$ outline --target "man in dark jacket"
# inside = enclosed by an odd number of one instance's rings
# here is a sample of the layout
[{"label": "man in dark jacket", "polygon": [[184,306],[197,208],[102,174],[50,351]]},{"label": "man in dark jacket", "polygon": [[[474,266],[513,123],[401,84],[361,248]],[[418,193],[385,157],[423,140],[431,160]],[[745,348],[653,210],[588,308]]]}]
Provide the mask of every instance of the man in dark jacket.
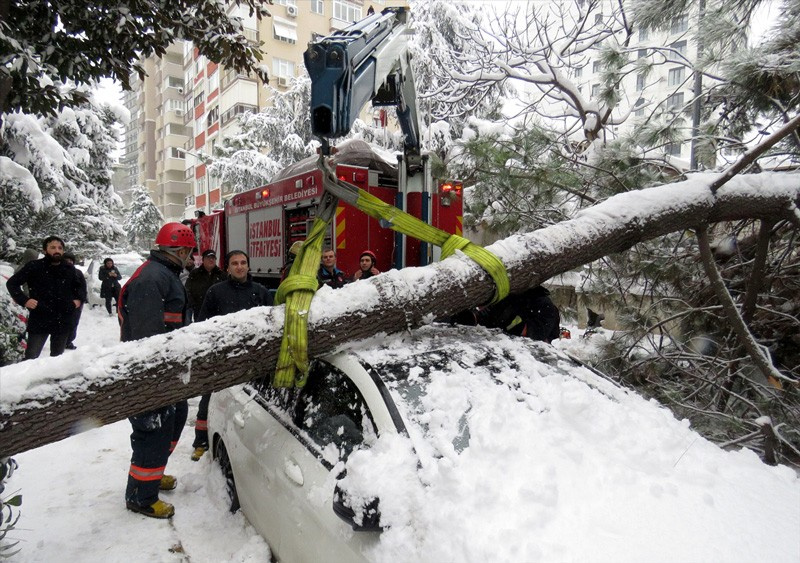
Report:
[{"label": "man in dark jacket", "polygon": [[380,273],[376,266],[377,259],[375,254],[370,250],[366,250],[361,253],[359,263],[359,269],[353,276],[354,280],[363,279],[367,279]]},{"label": "man in dark jacket", "polygon": [[[49,336],[50,339],[50,356],[57,356],[62,354],[72,330],[75,310],[80,307],[86,296],[77,281],[75,268],[63,260],[64,242],[58,237],[52,236],[45,239],[43,243],[44,258],[28,262],[6,282],[10,294],[17,303],[30,311],[27,327],[28,336],[25,359],[33,359],[39,356]],[[28,285],[28,295],[21,290],[24,284]]]},{"label": "man in dark jacket", "polygon": [[491,328],[502,328],[506,333],[522,336],[526,336],[534,340],[550,343],[559,337],[560,321],[560,315],[558,309],[549,297],[549,291],[541,285],[520,293],[510,295],[500,302],[480,311],[478,315],[478,323]]},{"label": "man in dark jacket", "polygon": [[[234,250],[227,254],[226,259],[228,279],[224,282],[213,285],[207,293],[205,299],[197,317],[197,321],[202,321],[216,316],[228,314],[260,306],[272,305],[272,297],[265,286],[252,281],[249,272],[249,257],[244,251]],[[209,445],[207,427],[208,407],[211,394],[202,395],[199,406],[195,428],[194,451],[190,459],[198,461],[208,449]]]},{"label": "man in dark jacket", "polygon": [[336,252],[331,249],[327,249],[322,252],[321,259],[321,264],[318,273],[318,280],[320,287],[326,285],[334,289],[342,288],[348,281],[346,273],[336,267]]},{"label": "man in dark jacket", "polygon": [[[151,251],[150,257],[130,278],[120,292],[118,312],[121,330],[121,340],[127,342],[169,332],[188,324],[186,291],[178,278],[196,243],[190,228],[179,223],[168,223],[161,228],[155,240],[158,250]],[[176,446],[188,414],[188,404],[186,400],[128,418],[132,424],[131,444],[133,451],[125,496],[127,509],[155,518],[170,518],[174,513],[174,506],[159,499],[159,490],[170,490],[176,488],[177,478],[164,473],[169,456]]]},{"label": "man in dark jacket", "polygon": [[216,264],[217,257],[214,250],[209,249],[202,253],[202,265],[193,269],[189,274],[185,284],[190,306],[192,310],[194,320],[197,321],[205,297],[208,291],[211,286],[226,279],[226,275]]},{"label": "man in dark jacket", "polygon": [[[69,350],[76,350],[74,342],[77,336],[77,331],[81,316],[84,303],[88,301],[87,284],[83,272],[75,268],[75,276],[80,288],[82,299],[81,305],[75,310],[73,316],[72,329],[68,338],[65,348]],[[65,252],[62,259],[68,264],[74,266],[76,259],[74,254],[70,252]]]}]

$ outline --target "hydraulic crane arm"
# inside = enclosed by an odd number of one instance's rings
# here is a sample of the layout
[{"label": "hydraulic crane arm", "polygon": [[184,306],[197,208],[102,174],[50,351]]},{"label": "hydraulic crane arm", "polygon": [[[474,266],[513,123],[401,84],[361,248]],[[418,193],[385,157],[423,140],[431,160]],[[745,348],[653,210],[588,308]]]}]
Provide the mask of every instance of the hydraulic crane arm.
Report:
[{"label": "hydraulic crane arm", "polygon": [[374,14],[332,35],[310,43],[304,55],[304,60],[312,82],[311,99],[311,120],[312,132],[325,140],[345,136],[362,109],[370,101],[377,106],[395,106],[402,131],[405,136],[405,156],[409,164],[419,159],[420,151],[419,126],[416,104],[416,94],[409,60],[408,43],[408,12],[404,7],[390,8]]}]

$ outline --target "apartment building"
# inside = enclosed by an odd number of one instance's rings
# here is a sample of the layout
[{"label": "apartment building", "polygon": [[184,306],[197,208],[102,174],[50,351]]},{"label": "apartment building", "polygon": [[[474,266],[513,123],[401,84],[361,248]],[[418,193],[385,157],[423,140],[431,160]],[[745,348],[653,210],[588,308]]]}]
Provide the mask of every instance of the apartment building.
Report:
[{"label": "apartment building", "polygon": [[[696,40],[697,14],[694,9],[691,13],[675,15],[667,28],[658,30],[640,29],[636,30],[628,48],[628,60],[634,63],[634,70],[626,75],[618,89],[620,101],[613,115],[620,116],[630,113],[628,119],[620,125],[607,128],[606,132],[607,138],[613,138],[641,125],[645,119],[654,119],[675,124],[682,137],[657,147],[650,147],[654,155],[661,155],[679,169],[688,169],[691,161],[692,143],[692,121],[691,108],[694,98],[694,76],[691,67],[698,58],[698,44]],[[597,100],[602,88],[602,76],[604,67],[598,51],[596,57],[583,66],[573,70],[573,77],[580,86],[581,93]],[[608,26],[616,5],[604,3],[594,15],[594,26]]]},{"label": "apartment building", "polygon": [[[147,75],[143,80],[132,77],[133,92],[126,92],[124,103],[131,113],[131,120],[125,132],[125,146],[121,162],[124,167],[123,185],[144,184],[167,221],[181,220],[194,215],[196,211],[208,211],[221,207],[230,193],[224,193],[218,179],[208,174],[206,165],[200,160],[200,155],[213,155],[215,146],[238,127],[237,117],[246,112],[257,112],[268,104],[269,91],[255,77],[241,74],[207,60],[188,42],[179,42],[170,47],[162,58],[151,57],[143,62]],[[291,78],[304,73],[303,54],[309,41],[345,27],[366,16],[370,7],[378,11],[389,5],[408,5],[402,0],[275,0],[270,9],[272,17],[259,21],[244,8],[232,6],[231,11],[243,19],[246,37],[255,42],[262,42],[263,60],[270,70],[270,85],[280,90],[289,86]]]}]

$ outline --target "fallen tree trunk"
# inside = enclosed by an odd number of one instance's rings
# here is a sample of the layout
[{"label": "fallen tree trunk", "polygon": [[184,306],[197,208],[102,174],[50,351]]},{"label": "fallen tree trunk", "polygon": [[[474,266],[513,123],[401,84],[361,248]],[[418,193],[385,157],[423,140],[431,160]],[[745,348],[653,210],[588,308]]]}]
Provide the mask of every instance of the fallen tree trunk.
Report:
[{"label": "fallen tree trunk", "polygon": [[[175,332],[109,348],[99,357],[80,351],[65,357],[39,359],[4,368],[0,382],[0,458],[62,439],[92,425],[110,423],[159,406],[265,376],[270,376],[276,363],[283,321],[283,307],[254,309],[196,324]],[[623,251],[641,241],[704,224],[752,218],[775,220],[788,219],[800,226],[800,174],[763,173],[733,178],[713,196],[709,187],[718,175],[710,174],[694,175],[687,181],[619,195],[579,213],[576,218],[528,234],[512,236],[489,247],[505,263],[513,292],[536,286],[549,278],[612,253]],[[389,272],[335,291],[325,288],[316,295],[309,314],[310,356],[326,354],[346,343],[384,333],[409,329],[487,302],[494,292],[492,280],[475,264],[461,254],[431,266]]]}]

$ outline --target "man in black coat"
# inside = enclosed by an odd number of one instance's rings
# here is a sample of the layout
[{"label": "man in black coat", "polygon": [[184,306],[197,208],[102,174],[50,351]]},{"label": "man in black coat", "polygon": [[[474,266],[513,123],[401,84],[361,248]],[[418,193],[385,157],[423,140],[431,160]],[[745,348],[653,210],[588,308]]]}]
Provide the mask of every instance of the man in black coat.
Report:
[{"label": "man in black coat", "polygon": [[[220,315],[224,315],[260,306],[273,305],[272,296],[264,286],[251,280],[249,273],[249,258],[246,252],[235,250],[228,253],[226,257],[228,277],[226,281],[210,286],[196,320],[201,321]],[[211,394],[202,395],[199,406],[195,428],[195,440],[193,444],[194,450],[191,459],[197,462],[208,449],[209,445],[207,427],[208,407]]]},{"label": "man in black coat", "polygon": [[[69,350],[75,350],[76,348],[74,341],[77,336],[77,331],[80,320],[82,314],[83,304],[87,302],[88,298],[87,285],[83,272],[75,268],[75,273],[76,279],[81,289],[82,299],[82,303],[74,312],[72,328],[71,332],[68,338],[67,343],[65,348]],[[62,259],[69,264],[74,266],[76,259],[74,254],[70,252],[65,252]]]},{"label": "man in black coat", "polygon": [[214,250],[209,249],[202,253],[202,265],[193,269],[189,274],[185,284],[189,300],[189,305],[193,312],[193,318],[196,322],[205,297],[208,291],[211,286],[226,279],[226,275],[216,264],[217,257]]},{"label": "man in black coat", "polygon": [[[7,281],[7,287],[11,296],[17,303],[30,311],[27,327],[28,336],[25,359],[33,359],[39,356],[49,336],[50,339],[50,356],[57,356],[63,353],[72,330],[75,311],[86,298],[85,290],[82,292],[76,276],[76,269],[63,260],[64,242],[58,237],[52,236],[45,239],[43,243],[44,258],[31,261],[24,266]],[[28,287],[28,294],[23,293],[22,287],[26,283]]]}]

